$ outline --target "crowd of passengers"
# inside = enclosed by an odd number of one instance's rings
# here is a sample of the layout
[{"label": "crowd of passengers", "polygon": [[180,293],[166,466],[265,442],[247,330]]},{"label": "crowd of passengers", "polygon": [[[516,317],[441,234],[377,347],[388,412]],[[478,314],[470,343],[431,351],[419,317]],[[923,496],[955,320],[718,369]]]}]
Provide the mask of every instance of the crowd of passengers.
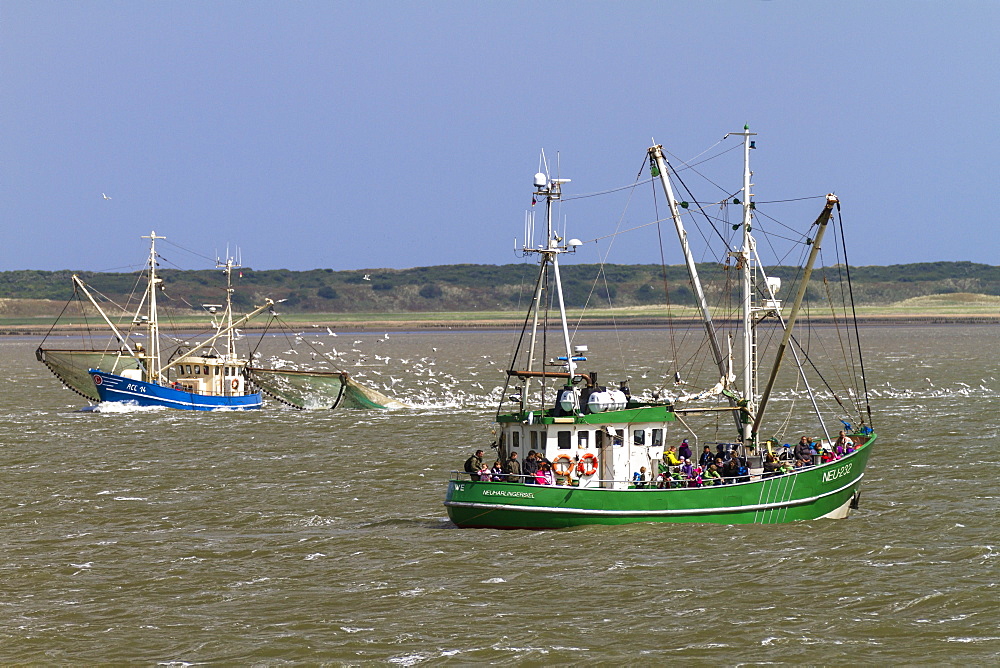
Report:
[{"label": "crowd of passengers", "polygon": [[483,460],[484,452],[478,449],[465,463],[465,470],[473,480],[488,481],[494,481],[523,482],[527,484],[555,485],[555,473],[552,463],[541,454],[533,450],[529,451],[523,463],[519,461],[517,452],[512,452],[506,462],[495,461],[492,467],[488,467]]},{"label": "crowd of passengers", "polygon": [[[632,483],[637,488],[669,488],[700,487],[751,481],[747,458],[734,449],[727,450],[724,444],[718,444],[714,453],[707,444],[695,464],[688,441],[684,438],[679,447],[669,446],[658,466],[656,477],[651,479],[645,466],[633,474]],[[554,485],[556,476],[552,463],[535,450],[530,450],[522,465],[516,452],[512,452],[506,463],[496,459],[491,468],[484,463],[482,450],[477,450],[465,463],[465,470],[474,481],[523,482],[527,484]],[[789,473],[805,468],[837,460],[856,451],[854,441],[842,430],[833,444],[823,444],[803,435],[794,449],[786,444],[778,456],[768,451],[763,462],[763,478]]]}]

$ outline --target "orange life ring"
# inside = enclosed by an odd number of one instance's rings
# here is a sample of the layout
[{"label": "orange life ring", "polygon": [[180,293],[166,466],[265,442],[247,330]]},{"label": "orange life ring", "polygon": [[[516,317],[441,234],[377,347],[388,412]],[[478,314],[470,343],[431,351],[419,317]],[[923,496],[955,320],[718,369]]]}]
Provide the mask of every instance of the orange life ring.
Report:
[{"label": "orange life ring", "polygon": [[[568,477],[573,469],[573,464],[571,458],[565,454],[561,454],[554,459],[552,465],[554,473],[558,475]],[[560,465],[561,461],[565,466],[561,468]]]},{"label": "orange life ring", "polygon": [[231,382],[231,386],[233,390],[237,390],[239,386],[239,382],[238,379],[234,378]]},{"label": "orange life ring", "polygon": [[[593,453],[586,453],[581,458],[577,466],[577,471],[580,475],[584,475],[588,476],[593,475],[598,471],[598,457]],[[589,465],[584,463],[589,461]]]}]

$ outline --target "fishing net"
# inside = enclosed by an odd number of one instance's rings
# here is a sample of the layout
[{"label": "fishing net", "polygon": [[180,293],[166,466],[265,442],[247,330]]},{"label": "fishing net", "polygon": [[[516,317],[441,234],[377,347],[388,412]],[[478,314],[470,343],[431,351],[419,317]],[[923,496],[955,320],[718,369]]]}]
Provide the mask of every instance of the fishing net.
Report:
[{"label": "fishing net", "polygon": [[124,366],[133,366],[137,364],[134,358],[120,355],[116,352],[85,350],[47,349],[40,347],[36,351],[36,357],[49,368],[56,377],[72,390],[92,401],[100,401],[95,385],[89,373],[89,369],[99,369],[113,373],[119,373]]},{"label": "fishing net", "polygon": [[262,392],[283,403],[302,409],[331,409],[342,407],[368,409],[381,409],[404,408],[409,405],[390,398],[380,392],[357,383],[347,373],[265,369],[247,366],[246,371],[247,376]]}]

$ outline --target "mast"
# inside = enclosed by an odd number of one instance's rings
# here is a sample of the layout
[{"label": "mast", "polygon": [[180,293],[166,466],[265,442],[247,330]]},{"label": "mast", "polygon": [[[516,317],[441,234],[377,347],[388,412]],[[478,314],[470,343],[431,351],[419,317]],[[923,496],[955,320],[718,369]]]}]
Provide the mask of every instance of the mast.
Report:
[{"label": "mast", "polygon": [[[574,239],[567,245],[563,245],[563,239],[555,234],[553,228],[553,204],[561,198],[561,188],[563,183],[569,183],[571,179],[550,179],[546,174],[539,172],[534,177],[535,195],[544,196],[546,205],[546,236],[544,245],[534,248],[528,246],[529,240],[525,240],[523,252],[540,254],[540,267],[531,308],[534,310],[529,341],[526,373],[520,373],[512,369],[508,374],[521,376],[523,384],[522,389],[522,405],[528,398],[530,379],[534,377],[566,377],[571,381],[575,374],[576,366],[572,353],[558,261],[558,254],[574,251],[579,242]],[[540,372],[534,369],[538,342],[540,316],[546,273],[551,264],[558,304],[562,342],[565,349],[567,372],[546,372],[542,360]]]},{"label": "mast", "polygon": [[[721,377],[725,383],[729,376],[728,363],[720,345],[718,335],[697,270],[695,261],[689,246],[687,235],[667,173],[667,161],[664,157],[661,144],[648,148],[648,154],[652,163],[654,177],[659,177],[666,197],[684,257],[690,281],[700,309],[711,348]],[[738,411],[734,411],[737,428],[741,429],[742,421]],[[730,404],[735,405],[734,399],[729,396]]]},{"label": "mast", "polygon": [[[749,133],[749,127],[745,124],[743,133],[729,133],[742,135],[744,141],[743,206],[743,238],[738,263],[741,269],[742,329],[743,398],[747,403],[747,407],[751,412],[755,409],[757,387],[756,330],[753,318],[753,287],[754,271],[752,260],[755,242],[752,236],[752,212],[751,173],[749,163],[750,149],[755,147],[749,138],[757,133]],[[749,444],[751,436],[751,425],[748,421],[742,425],[741,433],[744,443]]]},{"label": "mast", "polygon": [[161,368],[160,349],[156,293],[162,280],[156,276],[156,260],[155,243],[157,239],[166,239],[166,237],[156,235],[154,230],[150,235],[141,237],[150,240],[149,273],[149,278],[147,290],[148,308],[148,354],[149,366],[146,381],[159,384],[161,374]]},{"label": "mast", "polygon": [[233,332],[234,326],[233,322],[232,297],[234,290],[232,283],[232,269],[241,266],[232,259],[227,253],[227,258],[225,264],[217,259],[217,267],[222,267],[227,280],[225,312],[224,313],[226,338],[226,353],[225,360],[230,361],[236,358],[235,347],[235,342],[233,338]]}]

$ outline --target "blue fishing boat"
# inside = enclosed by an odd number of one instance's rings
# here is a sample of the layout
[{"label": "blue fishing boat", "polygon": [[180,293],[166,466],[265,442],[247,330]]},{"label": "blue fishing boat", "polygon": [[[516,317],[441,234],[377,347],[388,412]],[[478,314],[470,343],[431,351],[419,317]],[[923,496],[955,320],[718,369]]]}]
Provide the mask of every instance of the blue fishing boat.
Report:
[{"label": "blue fishing boat", "polygon": [[[241,393],[242,378],[233,377],[232,386],[233,394],[205,394],[175,387],[168,387],[128,377],[91,369],[90,373],[101,402],[120,402],[146,407],[165,407],[186,410],[218,410],[222,409],[243,410],[261,408],[263,401],[260,393]],[[212,370],[211,365],[205,369]]]},{"label": "blue fishing boat", "polygon": [[[268,330],[278,318],[272,299],[264,299],[264,304],[237,318],[233,311],[233,271],[241,266],[232,258],[216,262],[226,275],[226,295],[224,303],[202,305],[211,317],[211,334],[180,339],[161,331],[157,297],[163,290],[163,280],[157,273],[158,257],[156,242],[166,238],[152,233],[141,238],[150,239],[150,251],[144,272],[145,288],[135,309],[123,309],[73,275],[74,296],[81,304],[81,317],[89,322],[95,312],[111,332],[105,344],[79,350],[47,346],[44,340],[35,354],[66,386],[94,402],[203,411],[259,409],[263,404],[262,392],[283,403],[301,409],[333,409],[341,406],[376,410],[404,405],[354,381],[347,372],[289,368],[265,368],[252,364],[250,354],[237,354],[235,343],[241,337],[239,328],[258,316],[268,312]],[[93,339],[93,333],[88,330],[86,339]]]},{"label": "blue fishing boat", "polygon": [[[75,287],[84,294],[111,330],[115,347],[106,349],[96,360],[92,351],[75,351],[83,354],[82,360],[87,360],[87,380],[77,377],[74,389],[100,402],[114,402],[143,407],[161,407],[186,410],[256,409],[263,405],[261,394],[253,389],[244,374],[249,360],[236,354],[234,346],[236,328],[273,306],[273,300],[267,299],[264,305],[241,317],[234,319],[232,307],[232,272],[237,263],[231,258],[220,264],[227,277],[226,305],[204,305],[211,315],[215,333],[196,346],[177,346],[164,361],[164,344],[160,330],[157,297],[164,281],[157,274],[157,240],[166,239],[154,232],[142,238],[150,240],[150,251],[146,267],[146,289],[129,325],[129,331],[122,331],[78,276],[73,277]],[[49,365],[64,382],[79,375],[79,358],[71,351],[59,351],[47,356],[43,348],[39,348],[39,359]],[[60,363],[64,359],[74,361],[66,366],[76,368],[75,372],[63,369]],[[146,341],[145,347],[136,337]]]}]

